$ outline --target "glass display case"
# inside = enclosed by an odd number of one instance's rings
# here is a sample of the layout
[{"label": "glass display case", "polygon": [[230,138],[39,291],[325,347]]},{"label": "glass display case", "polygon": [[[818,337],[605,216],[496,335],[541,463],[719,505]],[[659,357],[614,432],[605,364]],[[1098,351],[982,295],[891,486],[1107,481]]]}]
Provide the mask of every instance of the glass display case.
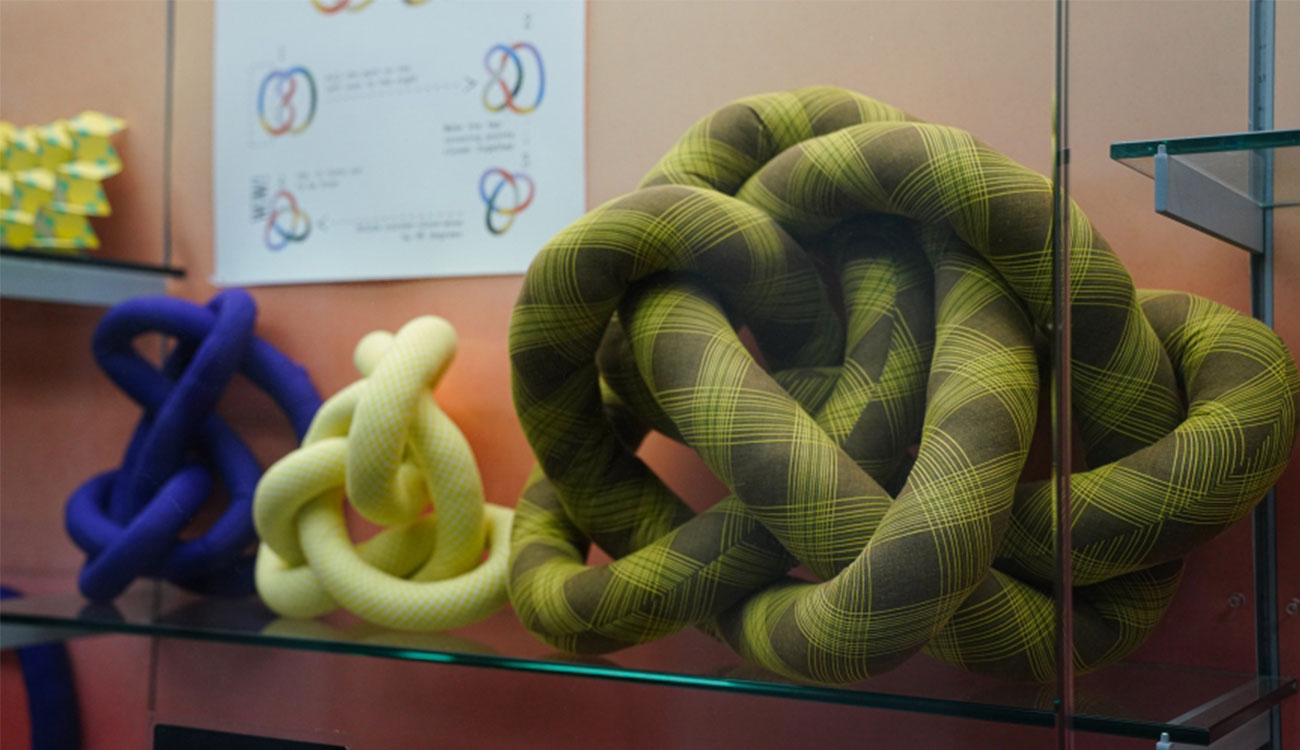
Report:
[{"label": "glass display case", "polygon": [[[1036,681],[976,674],[944,662],[938,642],[879,675],[837,686],[777,675],[734,653],[716,624],[598,655],[575,655],[539,640],[510,606],[477,623],[436,634],[380,628],[344,611],[306,620],[278,616],[256,597],[202,597],[167,583],[139,580],[110,602],[91,603],[76,590],[84,557],[64,531],[64,503],[84,480],[119,463],[140,411],[97,370],[90,339],[105,306],[142,294],[162,293],[202,303],[215,292],[214,99],[222,83],[214,63],[217,10],[212,2],[0,4],[0,118],[29,123],[93,107],[125,117],[131,125],[118,142],[127,170],[109,192],[118,214],[101,223],[104,248],[88,258],[2,251],[4,420],[0,423],[0,577],[29,596],[0,603],[0,637],[6,650],[54,640],[70,647],[85,748],[147,746],[156,726],[173,724],[358,748],[422,748],[433,742],[495,746],[725,747],[888,742],[892,745],[987,747],[1259,747],[1300,735],[1296,674],[1300,672],[1300,555],[1283,542],[1300,529],[1300,510],[1286,499],[1300,488],[1295,450],[1274,491],[1244,519],[1193,551],[1170,580],[1179,586],[1160,622],[1116,664],[1085,670],[1091,599],[1053,595],[1050,580],[1070,571],[1094,585],[1091,550],[1075,560],[1067,524],[1064,551],[1038,550],[1032,588],[1072,625],[1052,632],[1074,658],[1038,668]],[[739,97],[816,85],[843,86],[899,108],[912,117],[965,130],[1011,160],[1051,179],[1054,298],[1035,298],[1040,379],[1024,477],[1056,489],[1050,512],[1078,520],[1096,500],[1065,479],[1091,465],[1072,396],[1095,385],[1088,365],[1054,356],[1096,339],[1059,300],[1085,296],[1092,238],[1067,211],[1072,202],[1106,239],[1138,288],[1186,290],[1268,323],[1293,353],[1300,350],[1300,318],[1291,291],[1300,281],[1300,130],[1300,7],[1269,2],[673,3],[588,1],[585,11],[585,206],[589,211],[632,191],[695,121]],[[418,314],[443,316],[459,333],[458,357],[437,390],[437,403],[469,440],[489,502],[514,507],[536,460],[513,404],[508,338],[524,277],[510,275],[253,286],[258,335],[303,366],[323,397],[353,382],[352,347],[369,330],[394,330]],[[270,397],[236,377],[217,411],[267,467],[297,446]],[[695,513],[715,505],[729,490],[695,451],[653,432],[637,453]],[[303,5],[307,32],[323,19],[358,24],[403,4],[285,0]],[[17,664],[6,657],[4,742],[20,742],[28,728],[9,709]],[[352,517],[354,539],[374,533],[373,523]],[[484,83],[477,69],[463,88],[473,95]],[[593,546],[591,565],[611,559]]]}]

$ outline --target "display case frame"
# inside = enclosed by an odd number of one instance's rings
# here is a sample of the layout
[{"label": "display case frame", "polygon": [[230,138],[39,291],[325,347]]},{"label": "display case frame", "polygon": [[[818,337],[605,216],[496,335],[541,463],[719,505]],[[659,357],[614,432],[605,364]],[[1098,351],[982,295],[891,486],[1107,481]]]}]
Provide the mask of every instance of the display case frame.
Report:
[{"label": "display case frame", "polygon": [[[1272,492],[1253,516],[1258,668],[1254,675],[1191,670],[1170,674],[1173,682],[1203,681],[1225,687],[1181,705],[1163,719],[1081,710],[1075,703],[1077,686],[1090,678],[1074,678],[1065,659],[1056,692],[1045,700],[992,702],[860,687],[841,689],[792,684],[764,674],[757,679],[717,677],[667,662],[647,666],[638,655],[627,665],[539,657],[534,644],[514,654],[485,655],[468,650],[404,646],[329,637],[267,634],[268,612],[257,604],[195,601],[164,584],[148,584],[136,588],[118,603],[117,611],[83,607],[68,596],[41,597],[0,605],[0,644],[7,649],[28,643],[115,634],[192,641],[222,642],[262,648],[310,651],[421,662],[429,664],[452,664],[718,691],[796,701],[822,702],[1042,727],[1057,726],[1060,746],[1070,746],[1073,731],[1213,747],[1236,747],[1245,733],[1254,739],[1264,732],[1276,748],[1281,731],[1276,706],[1296,693],[1296,680],[1279,675],[1276,516]],[[1053,145],[1058,211],[1069,205],[1068,0],[1058,0],[1056,140]],[[1251,259],[1251,297],[1256,317],[1272,324],[1273,247],[1271,226],[1272,198],[1257,201],[1263,227],[1259,249]],[[1252,131],[1271,128],[1271,65],[1260,51],[1252,61],[1251,86],[1258,118],[1251,123]],[[1057,413],[1069,415],[1068,306],[1059,306],[1056,331],[1058,343]],[[1069,517],[1070,420],[1066,417],[1055,426],[1059,486],[1057,517]],[[144,274],[160,290],[185,272],[170,265],[170,249],[159,267],[109,265],[112,269]],[[1271,33],[1270,1],[1251,0],[1253,49],[1268,49],[1262,40]],[[170,151],[171,77],[175,0],[168,0],[168,155]],[[1058,573],[1066,590],[1071,560],[1068,524],[1058,542]],[[1150,691],[1158,679],[1141,673],[1144,665],[1122,664],[1116,668],[1131,670],[1123,681]],[[1070,652],[1069,597],[1060,597],[1061,654]],[[84,296],[56,293],[39,296],[11,295],[6,285],[5,296],[82,303]],[[1261,147],[1260,135],[1224,136],[1223,143]],[[1173,159],[1181,144],[1163,138],[1154,155]],[[1058,292],[1069,287],[1067,258],[1057,264]],[[91,300],[89,304],[108,304],[141,291],[134,285],[117,297]],[[1258,162],[1267,174],[1274,170],[1271,158]],[[1068,248],[1068,236],[1057,233],[1058,247]],[[521,631],[505,639],[511,644],[523,641]],[[165,222],[170,246],[170,208]],[[1269,141],[1268,149],[1290,145]],[[4,253],[6,273],[11,255]]]}]

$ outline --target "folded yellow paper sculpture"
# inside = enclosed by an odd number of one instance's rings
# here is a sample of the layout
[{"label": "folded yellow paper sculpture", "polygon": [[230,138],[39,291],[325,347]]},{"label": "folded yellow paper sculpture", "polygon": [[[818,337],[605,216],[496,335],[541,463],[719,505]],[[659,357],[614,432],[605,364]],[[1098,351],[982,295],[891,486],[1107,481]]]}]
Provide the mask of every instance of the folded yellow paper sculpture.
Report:
[{"label": "folded yellow paper sculpture", "polygon": [[122,170],[122,160],[109,138],[126,127],[123,119],[88,110],[73,118],[36,126],[17,127],[7,122],[0,122],[0,247],[74,251],[99,248],[99,241],[86,216],[109,216],[111,209],[101,182]]}]

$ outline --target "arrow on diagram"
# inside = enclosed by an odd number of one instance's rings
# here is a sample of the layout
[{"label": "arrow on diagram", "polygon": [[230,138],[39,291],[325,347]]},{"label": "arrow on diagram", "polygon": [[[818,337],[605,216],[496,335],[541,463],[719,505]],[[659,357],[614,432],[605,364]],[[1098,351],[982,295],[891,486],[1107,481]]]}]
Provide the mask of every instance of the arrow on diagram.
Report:
[{"label": "arrow on diagram", "polygon": [[425,87],[425,90],[434,91],[438,91],[460,89],[463,93],[467,93],[472,90],[477,86],[477,81],[473,78],[469,76],[465,76],[463,82],[455,81],[446,81],[435,83]]}]

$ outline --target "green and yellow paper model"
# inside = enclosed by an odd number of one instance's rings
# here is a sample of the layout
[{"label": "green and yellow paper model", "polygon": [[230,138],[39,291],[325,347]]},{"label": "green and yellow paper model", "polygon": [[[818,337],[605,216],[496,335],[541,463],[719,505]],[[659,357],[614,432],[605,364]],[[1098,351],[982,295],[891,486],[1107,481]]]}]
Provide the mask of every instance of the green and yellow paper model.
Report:
[{"label": "green and yellow paper model", "polygon": [[0,247],[19,249],[30,248],[58,251],[75,251],[99,248],[99,241],[87,217],[109,215],[111,211],[101,181],[122,171],[122,160],[109,138],[126,127],[122,119],[88,110],[68,120],[57,120],[46,125],[17,127],[7,122],[0,122]]}]

